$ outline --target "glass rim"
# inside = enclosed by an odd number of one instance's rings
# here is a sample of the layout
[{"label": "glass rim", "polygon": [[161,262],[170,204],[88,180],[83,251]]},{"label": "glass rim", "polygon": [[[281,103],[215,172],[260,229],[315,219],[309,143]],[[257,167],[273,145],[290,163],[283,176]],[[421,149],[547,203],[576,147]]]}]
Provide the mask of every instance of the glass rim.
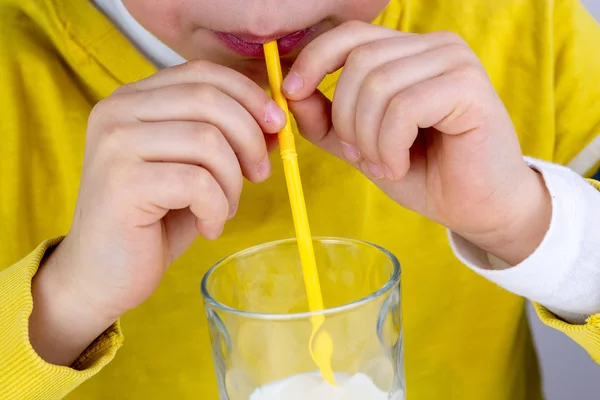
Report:
[{"label": "glass rim", "polygon": [[221,303],[214,299],[207,289],[208,280],[218,267],[229,260],[238,256],[253,252],[261,248],[270,248],[279,245],[293,242],[297,242],[297,238],[291,238],[278,240],[256,245],[234,253],[224,258],[213,265],[205,274],[201,282],[201,292],[205,302],[217,309],[225,312],[242,316],[246,318],[276,320],[292,320],[307,319],[319,315],[325,316],[335,314],[352,309],[356,308],[387,292],[400,283],[401,271],[401,265],[397,258],[389,251],[382,247],[363,240],[328,236],[314,236],[312,241],[327,242],[338,242],[353,243],[367,246],[380,251],[392,262],[393,268],[393,273],[383,286],[369,295],[340,306],[330,308],[318,311],[282,314],[276,313],[265,313],[245,311],[234,308]]}]

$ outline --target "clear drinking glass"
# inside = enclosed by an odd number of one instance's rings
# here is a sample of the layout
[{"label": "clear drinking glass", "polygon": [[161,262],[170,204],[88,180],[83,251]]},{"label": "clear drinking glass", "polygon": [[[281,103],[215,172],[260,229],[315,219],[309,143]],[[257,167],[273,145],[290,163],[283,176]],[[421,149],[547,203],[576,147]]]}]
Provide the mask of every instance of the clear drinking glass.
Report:
[{"label": "clear drinking glass", "polygon": [[339,238],[314,238],[314,247],[325,308],[321,313],[325,318],[323,328],[331,334],[333,341],[332,369],[336,374],[336,388],[322,380],[309,351],[311,324],[304,284],[296,240],[292,239],[263,244],[229,256],[210,269],[203,279],[201,289],[204,297],[221,400],[332,399],[376,399],[404,400],[405,389],[400,298],[400,265],[396,258],[383,248],[362,241]]}]

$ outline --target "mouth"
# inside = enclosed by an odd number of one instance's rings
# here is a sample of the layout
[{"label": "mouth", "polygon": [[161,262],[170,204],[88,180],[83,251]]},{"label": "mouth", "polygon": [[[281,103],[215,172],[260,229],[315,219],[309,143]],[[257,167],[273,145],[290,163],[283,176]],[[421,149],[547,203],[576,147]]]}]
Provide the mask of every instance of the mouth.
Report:
[{"label": "mouth", "polygon": [[309,35],[316,30],[315,26],[289,33],[285,33],[266,36],[257,36],[245,34],[236,34],[214,31],[215,36],[228,48],[243,56],[260,58],[264,57],[263,44],[277,40],[280,55],[284,56],[291,53],[298,48]]}]

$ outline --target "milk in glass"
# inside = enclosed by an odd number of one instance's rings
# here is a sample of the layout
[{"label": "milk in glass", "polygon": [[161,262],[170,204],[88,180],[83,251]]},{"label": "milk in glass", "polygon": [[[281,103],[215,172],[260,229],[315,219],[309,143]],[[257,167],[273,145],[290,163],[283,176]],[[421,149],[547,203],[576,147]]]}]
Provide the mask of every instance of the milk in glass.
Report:
[{"label": "milk in glass", "polygon": [[273,382],[256,389],[251,395],[249,400],[303,400],[307,399],[314,400],[400,400],[404,398],[403,393],[399,390],[392,394],[383,391],[377,387],[371,378],[362,373],[351,375],[340,373],[336,374],[336,386],[332,386],[317,373],[295,375],[279,381]]}]

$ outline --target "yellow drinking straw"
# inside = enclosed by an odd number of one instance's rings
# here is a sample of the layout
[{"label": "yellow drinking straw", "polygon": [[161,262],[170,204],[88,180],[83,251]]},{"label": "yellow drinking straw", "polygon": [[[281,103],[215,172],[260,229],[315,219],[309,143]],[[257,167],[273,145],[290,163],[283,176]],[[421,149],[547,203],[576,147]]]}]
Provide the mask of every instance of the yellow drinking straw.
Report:
[{"label": "yellow drinking straw", "polygon": [[[282,92],[282,74],[278,48],[276,40],[263,45],[271,90],[274,101],[286,112],[287,120],[285,127],[279,132],[278,137],[296,233],[303,273],[309,308],[311,312],[322,311],[324,307],[310,230],[301,182],[294,136],[291,126],[291,119],[286,99]],[[313,359],[321,371],[322,377],[335,386],[334,375],[331,366],[331,359],[333,351],[332,339],[329,333],[321,329],[325,319],[323,314],[317,314],[311,317],[312,332],[309,344],[309,350]]]}]

